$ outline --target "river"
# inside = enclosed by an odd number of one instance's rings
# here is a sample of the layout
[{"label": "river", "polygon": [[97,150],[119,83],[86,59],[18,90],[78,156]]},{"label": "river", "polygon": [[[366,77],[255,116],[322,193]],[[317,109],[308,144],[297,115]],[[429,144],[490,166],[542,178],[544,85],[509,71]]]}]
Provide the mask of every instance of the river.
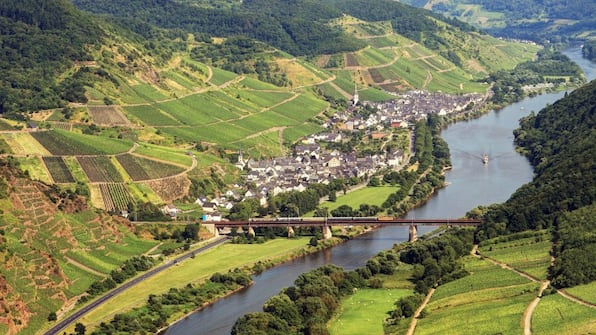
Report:
[{"label": "river", "polygon": [[[463,216],[469,210],[480,205],[488,205],[506,200],[519,186],[530,181],[533,175],[532,167],[526,159],[515,151],[512,131],[518,127],[518,120],[532,111],[537,112],[545,106],[561,98],[564,92],[539,95],[511,105],[498,111],[494,111],[474,120],[461,122],[451,125],[441,133],[449,145],[453,169],[446,174],[447,187],[438,191],[426,204],[410,212],[407,216],[415,218],[455,218]],[[349,270],[365,265],[366,261],[379,252],[390,248],[396,243],[406,241],[408,237],[408,227],[384,227],[330,249],[292,261],[268,270],[254,277],[254,285],[236,294],[221,300],[199,312],[194,313],[174,324],[167,330],[166,335],[227,335],[238,318],[249,312],[261,311],[265,301],[285,287],[291,286],[298,275],[325,264],[332,263]],[[596,66],[582,58],[579,48],[566,50],[565,54],[581,66],[589,80],[596,78]],[[419,235],[431,231],[432,228],[419,227]],[[483,154],[489,155],[489,162],[485,166],[481,160]]]}]

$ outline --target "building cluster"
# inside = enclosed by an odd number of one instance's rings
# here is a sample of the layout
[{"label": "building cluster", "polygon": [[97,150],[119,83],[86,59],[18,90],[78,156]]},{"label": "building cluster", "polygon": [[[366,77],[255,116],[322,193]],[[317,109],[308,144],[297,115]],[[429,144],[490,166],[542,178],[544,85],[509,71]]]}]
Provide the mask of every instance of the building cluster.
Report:
[{"label": "building cluster", "polygon": [[450,115],[474,110],[484,103],[484,96],[479,94],[452,95],[419,91],[410,91],[389,102],[359,102],[364,106],[371,106],[374,112],[360,113],[354,104],[344,112],[337,113],[324,124],[328,131],[308,136],[295,148],[292,156],[262,160],[244,159],[241,152],[238,158],[237,167],[246,171],[245,182],[250,186],[242,194],[239,187],[220,198],[218,203],[204,199],[197,199],[208,219],[217,220],[221,217],[217,209],[225,208],[229,209],[234,201],[256,197],[261,205],[266,205],[269,196],[273,196],[283,192],[296,191],[304,191],[310,183],[328,184],[334,179],[362,178],[372,175],[385,168],[398,168],[404,162],[404,151],[398,149],[387,152],[380,152],[374,155],[360,156],[355,153],[343,153],[336,150],[325,150],[322,142],[337,143],[348,140],[352,131],[362,131],[373,138],[384,130],[394,128],[406,128],[414,125],[416,121],[425,118],[429,114]]}]

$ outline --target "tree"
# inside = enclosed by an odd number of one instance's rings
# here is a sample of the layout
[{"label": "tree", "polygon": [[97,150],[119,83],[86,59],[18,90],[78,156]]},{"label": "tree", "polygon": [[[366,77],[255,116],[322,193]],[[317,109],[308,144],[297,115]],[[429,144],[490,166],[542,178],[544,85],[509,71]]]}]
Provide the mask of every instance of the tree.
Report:
[{"label": "tree", "polygon": [[47,318],[48,321],[53,322],[51,321],[55,321],[57,320],[57,316],[56,312],[50,312]]},{"label": "tree", "polygon": [[86,332],[86,328],[84,324],[80,323],[76,323],[75,328],[75,334],[78,335],[84,335]]}]

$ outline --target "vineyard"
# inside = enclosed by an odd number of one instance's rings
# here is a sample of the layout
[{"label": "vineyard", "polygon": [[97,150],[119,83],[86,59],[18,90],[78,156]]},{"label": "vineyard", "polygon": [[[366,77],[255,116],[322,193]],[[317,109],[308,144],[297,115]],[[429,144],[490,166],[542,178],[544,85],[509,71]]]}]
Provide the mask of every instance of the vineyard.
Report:
[{"label": "vineyard", "polygon": [[68,168],[62,157],[52,157],[44,156],[43,161],[46,167],[55,183],[74,183],[75,179]]},{"label": "vineyard", "polygon": [[94,123],[102,125],[111,125],[109,126],[118,125],[128,125],[129,121],[123,114],[114,107],[110,106],[88,106],[88,111]]},{"label": "vineyard", "polygon": [[185,197],[188,193],[191,184],[189,180],[186,176],[177,176],[163,179],[151,180],[146,183],[155,193],[159,195],[164,202],[169,202]]},{"label": "vineyard", "polygon": [[61,156],[68,155],[89,155],[114,154],[124,152],[130,149],[132,145],[130,142],[98,136],[87,135],[55,129],[51,131],[45,131],[31,132],[31,135],[53,155],[57,155]]},{"label": "vineyard", "polygon": [[184,172],[183,168],[173,165],[146,158],[130,154],[117,155],[116,157],[118,161],[134,181],[148,180],[169,177]]},{"label": "vineyard", "polygon": [[110,160],[109,156],[78,156],[77,159],[79,163],[83,169],[88,178],[92,182],[122,182],[123,179]]},{"label": "vineyard", "polygon": [[127,209],[129,204],[135,201],[134,200],[126,188],[125,184],[119,183],[100,183],[99,186],[101,194],[106,210],[110,212],[120,212]]}]

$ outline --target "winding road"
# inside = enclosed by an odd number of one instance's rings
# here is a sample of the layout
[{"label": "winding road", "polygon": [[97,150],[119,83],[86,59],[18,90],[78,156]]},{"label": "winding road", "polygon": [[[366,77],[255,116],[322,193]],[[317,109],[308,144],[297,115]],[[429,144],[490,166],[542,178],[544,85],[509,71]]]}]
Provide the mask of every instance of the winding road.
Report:
[{"label": "winding road", "polygon": [[168,262],[150,270],[119,286],[108,292],[104,295],[88,304],[67,317],[60,321],[44,333],[44,335],[57,335],[67,327],[86,314],[113,297],[131,287],[154,275],[175,265],[182,261],[192,257],[199,253],[207,250],[227,242],[228,241],[227,237],[218,237],[208,244],[197,249],[188,252]]}]

